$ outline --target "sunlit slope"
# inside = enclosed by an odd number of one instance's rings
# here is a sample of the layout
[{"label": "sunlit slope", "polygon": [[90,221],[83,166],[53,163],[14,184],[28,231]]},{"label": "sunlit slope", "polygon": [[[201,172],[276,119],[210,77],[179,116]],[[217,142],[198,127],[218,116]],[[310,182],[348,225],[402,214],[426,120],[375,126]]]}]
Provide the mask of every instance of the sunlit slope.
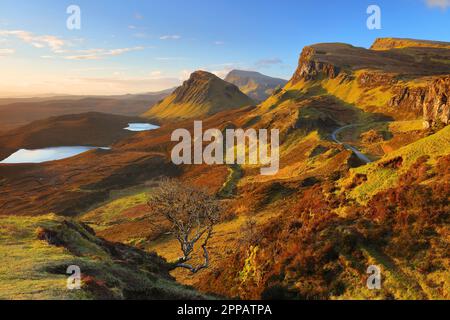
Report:
[{"label": "sunlit slope", "polygon": [[412,47],[441,48],[450,49],[450,44],[449,42],[422,40],[403,38],[377,38],[371,47],[372,50],[387,50],[395,48],[399,49],[404,48]]},{"label": "sunlit slope", "polygon": [[[154,254],[149,254],[123,245],[110,243],[100,239],[87,227],[77,222],[52,215],[47,215],[34,218],[28,217],[0,217],[1,228],[0,233],[0,254],[2,258],[0,269],[0,299],[171,299],[194,299],[202,297],[188,288],[176,284],[168,273],[168,266],[165,261]],[[68,290],[66,269],[71,265],[78,265],[81,270],[81,290]]]},{"label": "sunlit slope", "polygon": [[192,74],[189,80],[185,81],[183,85],[175,90],[170,96],[154,106],[144,114],[145,117],[163,119],[172,119],[177,120],[204,117],[222,111],[239,108],[245,106],[251,105],[255,102],[239,90],[235,85],[225,82],[213,74],[203,71],[197,71]]},{"label": "sunlit slope", "polygon": [[[426,46],[427,42],[421,42],[421,46],[406,46],[400,48],[388,46],[382,50],[360,48],[341,43],[324,43],[305,47],[300,57],[298,68],[289,82],[283,89],[267,99],[261,106],[262,111],[270,110],[283,103],[302,100],[306,97],[313,95],[331,95],[345,103],[357,107],[367,112],[381,113],[396,120],[405,120],[424,119],[430,127],[438,120],[448,124],[448,102],[445,98],[445,93],[448,89],[449,84],[448,75],[450,71],[450,48],[446,45],[435,46],[434,41],[431,46]],[[390,41],[379,40],[380,43],[386,43]],[[398,43],[404,43],[401,38]]]},{"label": "sunlit slope", "polygon": [[450,127],[448,126],[438,132],[401,148],[386,155],[378,161],[368,165],[351,170],[350,176],[341,183],[345,184],[350,184],[352,179],[355,179],[355,176],[364,177],[365,182],[350,191],[350,197],[354,198],[359,201],[365,202],[378,192],[385,190],[396,184],[400,175],[408,171],[417,160],[422,157],[427,157],[429,163],[434,164],[437,158],[450,154]]}]

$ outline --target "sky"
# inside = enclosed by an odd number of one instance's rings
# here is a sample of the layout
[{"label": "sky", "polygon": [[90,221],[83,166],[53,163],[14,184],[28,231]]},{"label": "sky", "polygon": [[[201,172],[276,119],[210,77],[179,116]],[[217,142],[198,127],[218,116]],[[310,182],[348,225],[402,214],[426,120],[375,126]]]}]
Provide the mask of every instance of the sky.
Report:
[{"label": "sky", "polygon": [[[232,69],[254,70],[271,76],[289,79],[297,67],[298,58],[304,46],[322,42],[342,42],[368,48],[377,37],[400,37],[446,41],[450,41],[450,0],[232,0],[131,0],[127,1],[85,0],[0,0],[0,96],[35,96],[53,94],[119,94],[157,91],[180,85],[194,70],[207,70],[223,78]],[[378,5],[381,10],[381,29],[370,30],[365,23],[370,16],[366,9],[371,5]],[[71,4],[80,8],[80,28],[68,29],[67,20],[72,16],[66,12]]]}]

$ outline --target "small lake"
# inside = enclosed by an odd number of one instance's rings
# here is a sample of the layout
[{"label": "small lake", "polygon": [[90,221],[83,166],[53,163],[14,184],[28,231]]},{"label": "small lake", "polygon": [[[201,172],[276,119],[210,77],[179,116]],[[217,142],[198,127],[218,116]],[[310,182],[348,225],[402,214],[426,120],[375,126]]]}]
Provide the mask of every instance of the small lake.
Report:
[{"label": "small lake", "polygon": [[64,159],[72,157],[91,150],[98,149],[108,150],[109,148],[92,147],[80,146],[76,146],[72,147],[53,147],[33,150],[21,149],[2,161],[0,161],[1,164],[9,164],[32,163],[40,163]]},{"label": "small lake", "polygon": [[123,129],[127,130],[137,132],[154,130],[159,128],[159,126],[147,123],[129,123],[129,126]]}]

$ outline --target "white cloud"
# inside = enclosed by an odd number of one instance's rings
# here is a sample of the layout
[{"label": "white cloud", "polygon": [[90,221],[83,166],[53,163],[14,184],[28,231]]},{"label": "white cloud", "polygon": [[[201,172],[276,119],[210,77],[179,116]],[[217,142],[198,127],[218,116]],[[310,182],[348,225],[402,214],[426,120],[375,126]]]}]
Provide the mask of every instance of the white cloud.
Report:
[{"label": "white cloud", "polygon": [[444,10],[450,7],[450,0],[426,0],[427,5],[430,7],[438,7]]},{"label": "white cloud", "polygon": [[181,39],[181,36],[177,35],[164,35],[160,37],[160,40],[176,40]]},{"label": "white cloud", "polygon": [[226,43],[222,41],[215,41],[214,44],[217,45],[223,45]]},{"label": "white cloud", "polygon": [[78,51],[82,54],[67,56],[63,57],[68,60],[98,60],[108,56],[118,56],[128,52],[139,51],[144,50],[144,47],[140,46],[136,47],[129,48],[109,49],[93,49]]},{"label": "white cloud", "polygon": [[0,49],[0,58],[3,57],[9,56],[14,54],[15,52],[15,50],[13,49]]},{"label": "white cloud", "polygon": [[38,49],[48,48],[49,50],[58,55],[44,55],[40,57],[45,59],[56,58],[62,58],[68,60],[96,60],[111,56],[118,56],[128,52],[143,50],[146,48],[140,46],[128,48],[108,49],[103,49],[69,50],[65,48],[83,42],[85,39],[73,39],[73,42],[68,41],[53,35],[35,35],[34,33],[22,30],[0,30],[0,36],[8,38],[9,37],[14,37]]},{"label": "white cloud", "polygon": [[19,39],[24,42],[29,44],[36,48],[43,48],[48,47],[52,51],[57,53],[62,51],[61,50],[66,46],[70,44],[67,41],[55,36],[49,35],[36,35],[30,32],[22,30],[0,30],[0,36],[9,37],[15,37]]}]

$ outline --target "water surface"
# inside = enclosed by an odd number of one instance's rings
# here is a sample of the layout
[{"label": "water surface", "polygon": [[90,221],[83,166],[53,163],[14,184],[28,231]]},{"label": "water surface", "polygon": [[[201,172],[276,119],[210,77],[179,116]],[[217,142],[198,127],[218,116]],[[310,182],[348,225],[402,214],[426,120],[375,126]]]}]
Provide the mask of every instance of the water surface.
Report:
[{"label": "water surface", "polygon": [[40,163],[64,159],[72,157],[91,150],[98,149],[110,149],[108,148],[93,147],[81,146],[74,146],[72,147],[54,147],[39,149],[31,150],[25,149],[21,149],[11,155],[7,158],[0,162],[0,163],[5,164],[35,163]]},{"label": "water surface", "polygon": [[129,123],[129,126],[123,129],[136,132],[144,131],[147,131],[154,130],[159,128],[159,126],[148,123]]}]

